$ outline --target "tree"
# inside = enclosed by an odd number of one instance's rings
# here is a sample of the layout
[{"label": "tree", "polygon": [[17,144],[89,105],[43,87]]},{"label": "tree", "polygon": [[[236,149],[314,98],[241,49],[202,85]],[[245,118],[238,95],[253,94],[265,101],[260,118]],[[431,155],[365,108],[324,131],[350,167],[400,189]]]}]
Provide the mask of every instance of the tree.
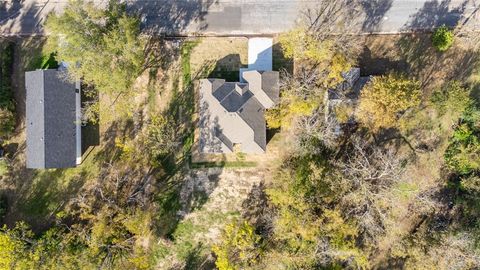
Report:
[{"label": "tree", "polygon": [[461,83],[457,81],[451,81],[445,86],[433,93],[431,100],[435,108],[436,108],[440,115],[449,114],[452,119],[458,119],[467,108],[471,106],[473,102],[470,97],[470,93],[469,89],[462,87]]},{"label": "tree", "polygon": [[452,31],[447,27],[444,25],[440,26],[442,27],[437,28],[433,34],[432,35],[432,43],[433,45],[438,51],[443,52],[449,49],[452,45],[454,41],[454,35]]},{"label": "tree", "polygon": [[212,247],[212,250],[215,254],[217,258],[215,264],[219,270],[227,270],[246,269],[244,268],[257,262],[258,258],[261,254],[262,250],[261,245],[261,237],[255,233],[255,229],[246,221],[239,223],[232,223],[226,226],[220,243]]},{"label": "tree", "polygon": [[410,80],[402,76],[390,74],[385,76],[375,77],[364,88],[361,93],[360,102],[358,109],[357,119],[375,132],[382,128],[388,128],[394,126],[400,114],[412,107],[420,105],[420,83],[414,80]]},{"label": "tree", "polygon": [[377,146],[368,144],[364,139],[358,137],[354,137],[351,143],[351,149],[347,151],[345,159],[340,159],[335,163],[345,179],[351,185],[348,191],[342,196],[340,205],[343,210],[347,212],[346,216],[358,221],[359,229],[362,233],[363,244],[375,244],[376,240],[384,234],[386,218],[384,214],[383,203],[382,198],[387,198],[392,195],[387,192],[399,182],[403,171],[400,158],[393,153],[393,151],[384,150]]},{"label": "tree", "polygon": [[29,258],[30,252],[28,249],[28,245],[32,243],[33,233],[24,222],[20,222],[12,229],[8,229],[5,224],[0,229],[0,269],[16,269],[18,266],[23,264]]},{"label": "tree", "polygon": [[97,8],[92,2],[85,2],[81,0],[70,0],[62,14],[57,16],[54,12],[47,18],[46,29],[49,34],[48,45],[52,50],[57,52],[57,59],[69,63],[69,73],[72,78],[82,78],[84,83],[94,85],[100,95],[106,95],[110,100],[111,104],[104,104],[103,108],[111,114],[112,103],[122,113],[131,109],[131,98],[134,93],[130,89],[134,81],[143,70],[145,59],[144,50],[146,41],[140,34],[140,21],[138,16],[131,16],[127,14],[125,5],[113,0],[109,1],[106,9]]},{"label": "tree", "polygon": [[176,148],[180,145],[181,138],[177,137],[178,132],[178,128],[173,119],[169,116],[153,115],[148,125],[147,124],[145,139],[146,140],[145,144],[148,149],[151,161],[155,164],[157,164],[158,160],[163,158],[167,155],[173,153]]},{"label": "tree", "polygon": [[480,170],[480,140],[477,134],[479,132],[471,129],[473,128],[468,124],[461,124],[454,132],[451,142],[447,149],[445,153],[445,159],[448,166],[454,171],[461,174],[468,174],[473,171]]},{"label": "tree", "polygon": [[281,87],[282,96],[280,105],[267,113],[267,122],[271,128],[292,126],[292,121],[299,116],[308,116],[321,104],[326,90],[336,85],[343,80],[342,73],[348,71],[355,63],[356,56],[359,52],[361,47],[358,39],[354,37],[352,30],[359,21],[358,3],[354,1],[322,1],[314,6],[316,8],[308,9],[303,13],[298,27],[279,36],[279,40],[285,56],[295,61],[295,70],[293,74],[283,73]]}]

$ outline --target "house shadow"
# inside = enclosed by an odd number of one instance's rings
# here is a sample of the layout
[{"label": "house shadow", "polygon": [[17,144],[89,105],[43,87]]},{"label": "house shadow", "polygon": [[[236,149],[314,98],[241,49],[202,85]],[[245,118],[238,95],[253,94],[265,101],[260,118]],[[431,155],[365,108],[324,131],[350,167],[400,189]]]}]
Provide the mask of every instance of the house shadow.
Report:
[{"label": "house shadow", "polygon": [[[88,157],[91,152],[93,148],[100,145],[100,127],[99,122],[92,119],[87,119],[86,121],[82,121],[81,134],[81,148],[83,160]],[[81,109],[85,108],[99,102],[99,94],[97,90],[92,87],[86,86],[82,86],[82,88],[85,88],[85,91],[81,91]]]},{"label": "house shadow", "polygon": [[240,54],[229,54],[216,62],[212,71],[208,74],[207,78],[215,78],[224,79],[228,82],[237,82],[240,80],[239,75],[240,68],[246,67],[246,65],[241,62]]},{"label": "house shadow", "polygon": [[410,65],[408,63],[405,59],[394,60],[390,58],[386,57],[385,58],[373,56],[372,52],[369,48],[365,46],[362,52],[359,56],[357,61],[359,67],[361,71],[361,76],[378,75],[382,75],[394,71],[399,71],[407,73],[410,69]]}]

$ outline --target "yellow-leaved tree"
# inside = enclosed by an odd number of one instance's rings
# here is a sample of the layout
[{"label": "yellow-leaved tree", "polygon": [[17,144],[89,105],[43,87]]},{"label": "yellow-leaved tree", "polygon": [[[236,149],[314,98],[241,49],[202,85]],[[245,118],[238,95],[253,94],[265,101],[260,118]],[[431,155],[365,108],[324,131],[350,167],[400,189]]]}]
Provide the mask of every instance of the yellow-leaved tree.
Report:
[{"label": "yellow-leaved tree", "polygon": [[366,126],[375,132],[382,128],[389,128],[395,125],[401,113],[408,109],[420,105],[420,82],[410,79],[400,75],[390,74],[385,76],[375,77],[366,85],[362,91],[357,115],[357,119]]},{"label": "yellow-leaved tree", "polygon": [[212,247],[212,250],[215,254],[217,258],[215,264],[219,270],[230,270],[243,269],[256,263],[262,251],[260,245],[261,241],[261,237],[255,233],[255,228],[246,221],[237,223],[237,221],[226,226],[220,243]]}]

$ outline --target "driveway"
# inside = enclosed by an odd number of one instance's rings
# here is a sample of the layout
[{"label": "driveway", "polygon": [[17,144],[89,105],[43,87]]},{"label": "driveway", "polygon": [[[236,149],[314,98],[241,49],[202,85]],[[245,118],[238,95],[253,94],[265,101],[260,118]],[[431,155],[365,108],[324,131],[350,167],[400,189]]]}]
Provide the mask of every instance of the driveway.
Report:
[{"label": "driveway", "polygon": [[[309,7],[317,6],[322,0],[127,0],[129,10],[141,13],[144,28],[152,29],[158,33],[164,33],[173,35],[198,33],[216,35],[276,34],[292,28],[297,21],[302,11]],[[450,26],[465,23],[464,31],[480,29],[480,0],[359,0],[362,15],[358,18],[362,21],[350,29],[367,33],[394,33],[419,30],[428,30],[443,24]],[[43,33],[43,24],[48,13],[52,11],[61,12],[66,4],[67,0],[13,0],[0,2],[0,33],[4,35],[30,35]],[[107,0],[93,0],[98,5],[103,5]]]}]

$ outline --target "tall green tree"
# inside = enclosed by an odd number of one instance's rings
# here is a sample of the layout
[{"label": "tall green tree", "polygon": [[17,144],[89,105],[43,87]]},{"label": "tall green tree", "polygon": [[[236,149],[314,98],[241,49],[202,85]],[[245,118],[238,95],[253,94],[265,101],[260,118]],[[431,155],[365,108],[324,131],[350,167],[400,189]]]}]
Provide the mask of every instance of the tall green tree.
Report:
[{"label": "tall green tree", "polygon": [[[49,34],[48,46],[57,52],[57,59],[68,63],[71,77],[76,78],[82,78],[83,82],[93,85],[100,94],[106,94],[110,99],[112,103],[120,105],[122,109],[128,109],[131,104],[132,93],[131,88],[135,80],[143,70],[145,61],[144,52],[146,41],[140,34],[140,17],[127,14],[125,4],[121,4],[117,1],[111,0],[105,9],[99,8],[92,3],[81,0],[70,0],[62,14],[58,15],[54,13],[47,18],[46,27]],[[110,104],[104,104],[110,110]],[[121,102],[127,100],[129,102]]]}]

